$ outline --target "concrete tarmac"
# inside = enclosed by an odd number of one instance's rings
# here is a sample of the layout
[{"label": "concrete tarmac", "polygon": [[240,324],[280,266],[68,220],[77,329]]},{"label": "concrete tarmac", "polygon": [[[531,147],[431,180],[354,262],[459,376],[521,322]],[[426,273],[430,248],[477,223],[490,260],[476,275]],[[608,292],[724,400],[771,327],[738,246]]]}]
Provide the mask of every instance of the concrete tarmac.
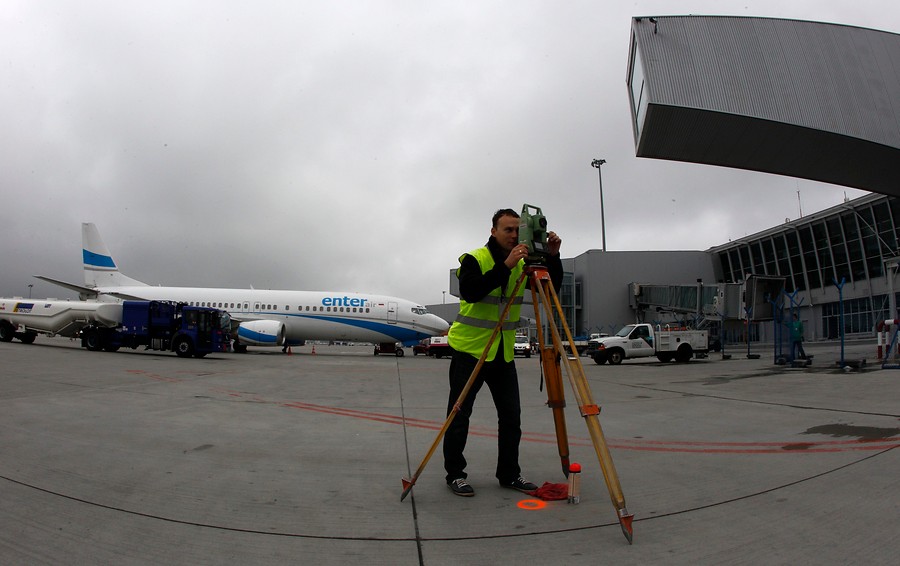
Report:
[{"label": "concrete tarmac", "polygon": [[[181,359],[172,354],[137,351],[90,353],[68,339],[39,337],[33,345],[0,342],[0,564],[343,564],[357,562],[398,565],[491,564],[894,564],[900,545],[900,370],[883,370],[875,362],[875,343],[855,343],[845,348],[846,359],[867,358],[868,364],[852,372],[838,369],[839,344],[808,345],[815,361],[808,369],[776,366],[769,351],[749,360],[743,348],[686,364],[634,361],[601,366],[582,358],[634,525],[634,545],[623,537],[584,423],[565,384],[572,460],[583,464],[580,504],[542,500],[500,487],[493,476],[496,456],[496,414],[486,389],[478,397],[466,454],[475,498],[456,497],[445,485],[440,448],[403,503],[401,478],[417,468],[445,419],[448,359],[373,356],[371,346],[308,346],[286,355],[277,350]],[[522,474],[536,484],[564,482],[537,357],[517,359],[523,407]]]}]

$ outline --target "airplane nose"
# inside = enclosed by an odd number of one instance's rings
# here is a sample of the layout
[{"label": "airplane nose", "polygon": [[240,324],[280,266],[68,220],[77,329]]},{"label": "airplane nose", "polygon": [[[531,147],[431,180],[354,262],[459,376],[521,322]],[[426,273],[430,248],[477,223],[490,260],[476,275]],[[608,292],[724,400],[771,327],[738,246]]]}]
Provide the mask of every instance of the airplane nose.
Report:
[{"label": "airplane nose", "polygon": [[442,333],[448,332],[449,328],[449,323],[440,317],[436,315],[431,315],[433,319],[434,326]]}]

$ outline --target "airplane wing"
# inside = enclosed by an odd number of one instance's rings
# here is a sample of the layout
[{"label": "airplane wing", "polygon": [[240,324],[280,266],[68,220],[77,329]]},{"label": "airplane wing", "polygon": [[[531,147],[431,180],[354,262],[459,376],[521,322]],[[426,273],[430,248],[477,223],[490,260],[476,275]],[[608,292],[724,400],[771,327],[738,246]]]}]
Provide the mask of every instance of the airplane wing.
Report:
[{"label": "airplane wing", "polygon": [[100,293],[95,289],[80,285],[70,283],[40,275],[34,275],[34,277],[71,290],[77,292],[81,298],[96,298],[100,294],[109,295],[124,300],[146,300],[138,296],[127,294],[107,291]]},{"label": "airplane wing", "polygon": [[94,297],[98,294],[96,290],[91,288],[62,281],[44,276],[34,275],[34,277],[71,290],[80,294]]},{"label": "airplane wing", "polygon": [[258,320],[266,320],[262,317],[256,316],[248,313],[230,312],[229,313],[231,320],[239,323],[246,322],[250,322]]}]

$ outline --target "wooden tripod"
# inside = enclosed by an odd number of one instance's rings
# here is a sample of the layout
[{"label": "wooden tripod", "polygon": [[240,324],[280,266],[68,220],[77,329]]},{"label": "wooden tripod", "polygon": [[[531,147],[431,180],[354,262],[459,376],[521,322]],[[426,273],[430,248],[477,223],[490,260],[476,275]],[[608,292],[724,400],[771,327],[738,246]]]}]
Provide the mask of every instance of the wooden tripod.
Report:
[{"label": "wooden tripod", "polygon": [[[560,367],[560,360],[562,360],[580,412],[585,421],[613,504],[623,533],[631,545],[633,538],[633,515],[628,513],[617,473],[599,421],[600,408],[594,401],[580,359],[576,356],[570,359],[564,350],[558,328],[554,321],[554,307],[569,344],[574,342],[563,311],[547,270],[544,266],[533,265],[526,267],[525,272],[528,276],[533,298],[541,360],[547,386],[548,406],[552,409],[557,438],[558,450],[564,474],[569,475],[569,451],[564,409],[566,405],[564,397]],[[546,345],[541,317],[541,307],[543,307],[550,332],[551,343]]]}]

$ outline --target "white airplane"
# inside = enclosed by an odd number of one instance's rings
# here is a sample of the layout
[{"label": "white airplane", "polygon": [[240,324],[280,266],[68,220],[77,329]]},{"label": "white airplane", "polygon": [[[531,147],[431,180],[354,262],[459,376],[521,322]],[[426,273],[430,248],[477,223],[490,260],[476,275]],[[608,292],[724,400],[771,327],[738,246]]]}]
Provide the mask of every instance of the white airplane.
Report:
[{"label": "white airplane", "polygon": [[93,223],[82,223],[84,286],[73,284],[43,276],[35,277],[77,292],[82,299],[119,300],[167,300],[217,308],[227,311],[238,325],[235,351],[245,351],[247,346],[274,346],[301,345],[306,340],[332,340],[370,342],[393,345],[398,342],[409,345],[428,337],[445,334],[450,326],[445,320],[428,312],[426,308],[408,300],[389,296],[343,292],[173,287],[152,286],[128,277],[121,273]]}]

